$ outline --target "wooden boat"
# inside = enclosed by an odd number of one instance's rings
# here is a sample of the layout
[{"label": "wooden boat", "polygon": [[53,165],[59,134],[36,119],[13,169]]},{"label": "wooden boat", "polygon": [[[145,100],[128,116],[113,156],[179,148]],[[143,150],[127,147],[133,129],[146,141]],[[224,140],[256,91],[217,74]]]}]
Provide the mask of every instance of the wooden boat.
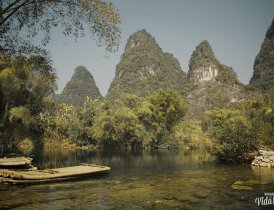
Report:
[{"label": "wooden boat", "polygon": [[30,184],[50,182],[61,181],[78,178],[94,174],[102,173],[106,173],[110,171],[110,167],[91,164],[82,164],[82,165],[63,168],[59,168],[43,170],[23,170],[19,171],[11,170],[0,170],[0,177],[3,177],[2,180],[3,183],[22,184]]},{"label": "wooden boat", "polygon": [[0,158],[0,167],[27,167],[31,166],[32,158],[22,157],[12,157],[10,158]]}]

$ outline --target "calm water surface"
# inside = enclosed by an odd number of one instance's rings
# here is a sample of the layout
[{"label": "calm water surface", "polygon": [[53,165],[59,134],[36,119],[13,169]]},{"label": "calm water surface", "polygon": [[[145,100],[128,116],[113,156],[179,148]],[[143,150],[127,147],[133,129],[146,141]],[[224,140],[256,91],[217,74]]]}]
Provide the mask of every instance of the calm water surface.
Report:
[{"label": "calm water surface", "polygon": [[[0,209],[274,209],[274,205],[262,206],[258,207],[255,201],[256,197],[262,197],[267,192],[274,192],[274,169],[253,169],[249,166],[229,165],[222,165],[205,161],[210,157],[205,153],[194,151],[138,151],[134,152],[128,151],[111,152],[76,150],[55,150],[42,150],[34,152],[34,165],[41,169],[76,165],[82,162],[101,164],[110,166],[112,169],[109,175],[95,176],[82,180],[27,186],[14,186],[0,185]],[[240,187],[234,187],[230,186],[236,181],[242,181]]]}]

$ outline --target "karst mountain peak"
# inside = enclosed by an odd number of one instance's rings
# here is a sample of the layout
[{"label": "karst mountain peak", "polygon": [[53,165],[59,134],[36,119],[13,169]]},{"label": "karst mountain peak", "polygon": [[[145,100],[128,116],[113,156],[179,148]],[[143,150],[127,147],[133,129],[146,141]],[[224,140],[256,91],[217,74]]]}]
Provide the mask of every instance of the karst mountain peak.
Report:
[{"label": "karst mountain peak", "polygon": [[102,98],[98,88],[92,75],[84,66],[79,66],[75,68],[74,73],[70,80],[66,85],[66,86],[58,98],[58,102],[72,105],[77,106],[81,106],[85,101],[88,96],[92,99]]},{"label": "karst mountain peak", "polygon": [[268,93],[273,99],[274,95],[274,19],[273,19],[271,24],[268,29],[266,33],[265,38],[261,46],[260,52],[257,55],[255,60],[253,69],[254,69],[252,78],[251,78],[249,86],[253,89],[261,91],[264,93]]},{"label": "karst mountain peak", "polygon": [[215,56],[215,55],[210,44],[207,40],[203,40],[200,44],[198,44],[196,48],[193,52],[190,59],[189,64],[189,70],[188,74],[190,81],[194,83],[195,85],[201,82],[213,80],[217,78],[220,69],[219,67],[220,63]]},{"label": "karst mountain peak", "polygon": [[178,92],[183,95],[187,92],[186,88],[188,87],[186,73],[182,71],[179,61],[170,53],[165,53],[158,44],[153,36],[145,30],[139,30],[128,37],[125,49],[120,61],[116,67],[115,77],[112,82],[108,92],[107,97],[113,99],[119,97],[120,93],[129,93],[144,96],[163,89]]},{"label": "karst mountain peak", "polygon": [[[200,112],[208,109],[228,107],[231,104],[243,101],[247,98],[253,97],[252,94],[261,95],[260,91],[269,93],[273,92],[274,56],[274,19],[271,25],[268,29],[260,51],[254,63],[254,73],[248,88],[238,80],[237,75],[232,68],[221,63],[215,55],[214,50],[208,40],[202,40],[196,47],[191,55],[189,62],[189,69],[187,73],[183,71],[177,58],[172,54],[168,52],[164,52],[151,33],[147,32],[145,29],[139,30],[131,34],[127,40],[124,51],[119,62],[116,66],[115,72],[115,76],[110,86],[107,94],[105,100],[115,100],[125,93],[134,94],[143,97],[161,90],[168,90],[176,92],[186,98],[196,111]],[[95,84],[92,89],[95,94],[92,98],[97,97],[102,98],[92,76],[84,67],[81,66],[76,68],[75,73],[72,78],[72,81],[82,78],[91,78],[89,84]],[[82,95],[88,95],[87,93],[79,94],[77,85],[70,81],[67,85],[60,97],[62,101],[67,103],[64,98],[71,98]],[[64,94],[73,87],[77,93],[73,94]],[[86,84],[84,81],[79,83]],[[85,88],[88,89],[88,84]]]}]

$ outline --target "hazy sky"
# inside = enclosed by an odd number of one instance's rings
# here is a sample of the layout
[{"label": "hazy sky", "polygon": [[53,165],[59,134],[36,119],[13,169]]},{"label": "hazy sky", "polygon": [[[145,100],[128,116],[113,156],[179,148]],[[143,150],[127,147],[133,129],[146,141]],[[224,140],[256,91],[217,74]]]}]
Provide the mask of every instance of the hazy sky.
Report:
[{"label": "hazy sky", "polygon": [[93,40],[88,37],[79,40],[75,44],[74,39],[65,38],[56,31],[52,34],[52,38],[50,43],[47,47],[51,54],[52,59],[59,78],[58,83],[59,88],[58,93],[61,92],[73,74],[76,67],[83,64],[93,75],[102,95],[105,95],[115,74],[115,69],[124,50],[125,45],[129,35],[141,29],[146,29],[156,40],[164,52],[172,53],[180,62],[183,71],[188,72],[188,64],[191,54],[199,43],[204,40],[208,40],[212,47],[216,57],[223,64],[233,67],[237,74],[240,81],[246,84],[248,83],[253,73],[253,66],[254,60],[259,51],[267,29],[269,27],[274,16],[274,0],[111,0],[118,10],[121,17],[122,38],[118,53],[111,54],[110,58],[105,58],[105,51],[104,47],[98,47]]}]

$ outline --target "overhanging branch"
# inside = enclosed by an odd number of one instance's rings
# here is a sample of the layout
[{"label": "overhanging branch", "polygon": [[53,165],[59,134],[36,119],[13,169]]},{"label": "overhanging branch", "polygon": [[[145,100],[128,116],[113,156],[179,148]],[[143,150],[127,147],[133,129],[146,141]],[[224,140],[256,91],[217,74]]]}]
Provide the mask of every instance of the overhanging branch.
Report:
[{"label": "overhanging branch", "polygon": [[10,8],[11,8],[15,5],[21,1],[23,0],[15,0],[14,2],[10,4],[0,12],[0,16],[2,16],[7,12],[8,12]]},{"label": "overhanging branch", "polygon": [[0,21],[0,27],[2,25],[15,13],[29,1],[27,0],[25,1],[21,4],[15,7],[13,11],[11,12],[4,18]]}]

